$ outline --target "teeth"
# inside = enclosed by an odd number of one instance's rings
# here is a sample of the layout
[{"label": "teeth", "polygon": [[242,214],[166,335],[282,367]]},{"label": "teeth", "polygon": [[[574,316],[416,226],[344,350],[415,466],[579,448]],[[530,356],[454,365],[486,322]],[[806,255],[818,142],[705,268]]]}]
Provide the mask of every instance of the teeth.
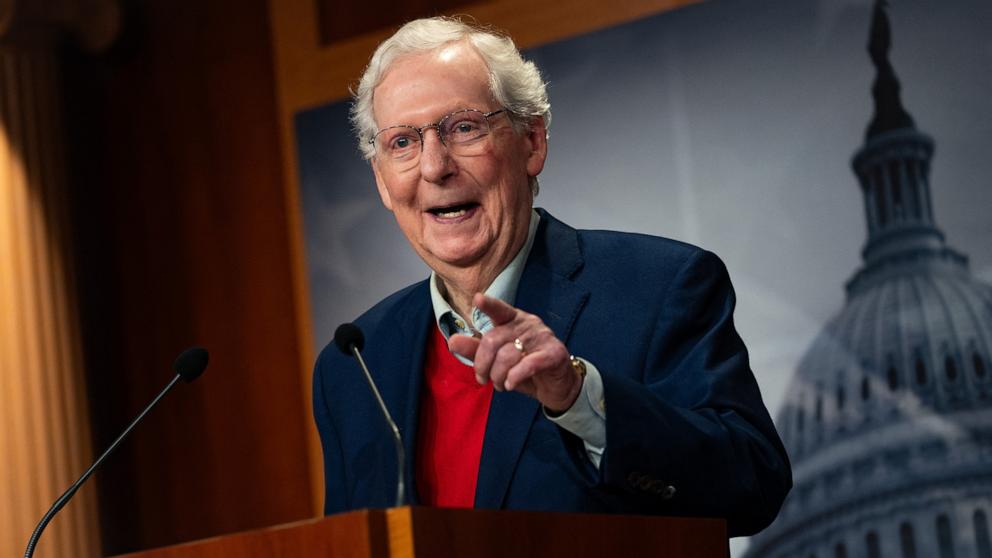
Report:
[{"label": "teeth", "polygon": [[467,213],[467,209],[457,209],[459,210],[445,211],[440,211],[436,214],[440,217],[445,218],[450,218],[459,217]]}]

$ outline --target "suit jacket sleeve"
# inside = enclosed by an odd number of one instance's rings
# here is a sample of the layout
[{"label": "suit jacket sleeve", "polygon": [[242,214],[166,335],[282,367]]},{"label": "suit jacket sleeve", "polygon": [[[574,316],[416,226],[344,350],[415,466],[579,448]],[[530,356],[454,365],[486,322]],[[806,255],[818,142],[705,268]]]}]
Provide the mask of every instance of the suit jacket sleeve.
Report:
[{"label": "suit jacket sleeve", "polygon": [[640,379],[628,373],[613,373],[601,367],[607,416],[607,442],[600,480],[648,506],[666,501],[669,513],[727,518],[730,536],[756,532],[772,521],[792,483],[788,458],[763,403],[748,362],[747,351],[733,324],[734,295],[726,268],[714,254],[695,249],[676,273],[656,312]]}]

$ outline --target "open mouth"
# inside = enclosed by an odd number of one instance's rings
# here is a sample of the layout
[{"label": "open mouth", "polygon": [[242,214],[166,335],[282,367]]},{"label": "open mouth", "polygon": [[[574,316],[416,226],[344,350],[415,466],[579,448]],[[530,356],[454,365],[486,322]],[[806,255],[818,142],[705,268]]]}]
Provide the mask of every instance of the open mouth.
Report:
[{"label": "open mouth", "polygon": [[475,208],[479,206],[479,204],[474,202],[469,203],[437,207],[429,209],[428,212],[438,217],[446,219],[457,218],[465,215]]}]

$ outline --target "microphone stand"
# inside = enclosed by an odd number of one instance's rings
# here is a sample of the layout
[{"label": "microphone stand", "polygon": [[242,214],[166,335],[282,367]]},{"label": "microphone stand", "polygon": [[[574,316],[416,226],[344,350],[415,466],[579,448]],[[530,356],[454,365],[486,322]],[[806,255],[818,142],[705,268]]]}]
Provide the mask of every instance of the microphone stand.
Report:
[{"label": "microphone stand", "polygon": [[398,472],[397,479],[396,508],[403,505],[405,492],[404,471],[405,460],[404,451],[402,440],[398,427],[392,418],[380,394],[364,361],[358,348],[354,343],[350,343],[349,348],[352,354],[357,360],[374,395],[379,406],[393,433],[394,444],[396,451]]},{"label": "microphone stand", "polygon": [[191,382],[200,376],[208,364],[208,354],[206,350],[200,347],[191,347],[179,355],[173,365],[176,375],[171,381],[154,399],[127,427],[97,459],[53,504],[41,519],[35,528],[28,542],[25,552],[24,558],[32,558],[37,544],[43,531],[58,512],[62,509],[97,468],[116,448],[129,434],[135,427],[159,402],[175,385],[181,379]]}]

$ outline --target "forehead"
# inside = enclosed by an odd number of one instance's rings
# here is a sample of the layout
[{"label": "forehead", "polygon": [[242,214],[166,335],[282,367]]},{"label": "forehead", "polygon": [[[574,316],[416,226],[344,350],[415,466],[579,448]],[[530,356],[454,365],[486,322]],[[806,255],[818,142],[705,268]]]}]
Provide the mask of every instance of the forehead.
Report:
[{"label": "forehead", "polygon": [[483,59],[473,47],[465,42],[447,44],[437,50],[400,57],[390,65],[373,94],[373,113],[379,127],[400,124],[420,124],[432,122],[453,111],[465,108],[474,108],[482,110],[493,110],[495,104],[490,91],[488,69]]}]

